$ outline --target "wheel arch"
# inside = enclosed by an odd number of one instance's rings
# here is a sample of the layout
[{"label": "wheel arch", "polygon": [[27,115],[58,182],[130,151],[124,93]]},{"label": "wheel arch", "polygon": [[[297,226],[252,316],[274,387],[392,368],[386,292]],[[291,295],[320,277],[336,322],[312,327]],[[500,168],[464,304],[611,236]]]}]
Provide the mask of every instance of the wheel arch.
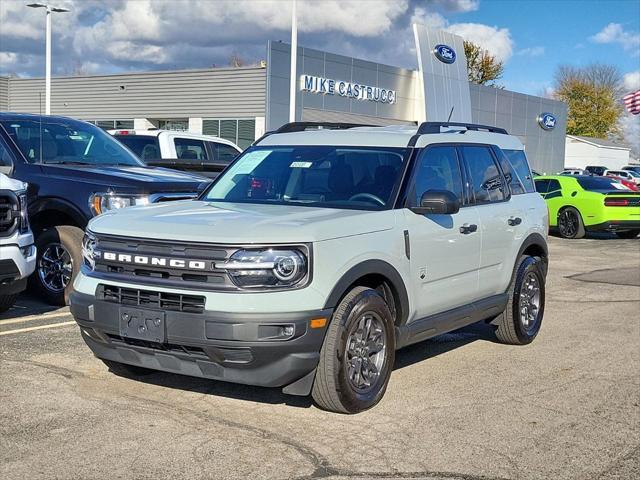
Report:
[{"label": "wheel arch", "polygon": [[69,225],[84,229],[87,223],[85,215],[75,206],[71,203],[62,199],[52,198],[38,200],[30,209],[29,212],[29,219],[35,234],[37,235],[47,228],[62,225]]},{"label": "wheel arch", "polygon": [[515,269],[522,255],[526,255],[535,256],[541,258],[543,265],[545,276],[548,269],[548,247],[545,239],[540,233],[532,233],[524,240],[518,252],[514,265],[514,272],[512,275],[511,282],[513,282],[513,278],[515,274]]},{"label": "wheel arch", "polygon": [[[353,287],[362,286],[373,288],[380,291],[392,308],[396,325],[403,325],[407,320],[409,312],[409,300],[407,290],[401,275],[392,265],[382,260],[372,259],[360,263],[350,268],[337,282],[326,300],[324,308],[335,308],[341,300]],[[392,297],[393,302],[389,303],[389,296]]]}]

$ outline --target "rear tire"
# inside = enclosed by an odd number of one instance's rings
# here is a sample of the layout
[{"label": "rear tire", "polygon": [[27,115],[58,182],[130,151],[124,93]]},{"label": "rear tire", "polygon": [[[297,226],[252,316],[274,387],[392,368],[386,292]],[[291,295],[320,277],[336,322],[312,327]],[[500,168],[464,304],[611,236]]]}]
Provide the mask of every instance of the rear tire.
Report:
[{"label": "rear tire", "polygon": [[545,297],[545,276],[540,257],[527,256],[525,255],[520,257],[515,269],[515,274],[508,291],[509,299],[505,311],[492,322],[497,325],[496,336],[501,343],[516,345],[523,345],[531,343],[537,335],[540,329],[544,313]]},{"label": "rear tire", "polygon": [[632,230],[620,232],[616,232],[616,234],[619,238],[624,239],[633,239],[637,237],[640,233],[640,229],[634,229],[636,230]]},{"label": "rear tire", "polygon": [[579,212],[575,207],[564,207],[558,214],[558,218],[557,222],[558,226],[558,231],[561,237],[569,239],[579,239],[584,237],[586,232],[583,221]]},{"label": "rear tire", "polygon": [[73,287],[73,283],[82,263],[82,245],[83,231],[77,227],[65,225],[50,228],[42,232],[36,239],[37,252],[36,269],[29,281],[29,285],[36,294],[51,305],[63,306],[68,304],[68,299]]},{"label": "rear tire", "polygon": [[100,359],[108,368],[111,372],[117,375],[127,377],[137,377],[146,376],[156,372],[157,371],[148,368],[131,365],[105,359]]},{"label": "rear tire", "polygon": [[17,294],[11,294],[9,295],[0,295],[0,313],[2,313],[6,311],[11,308],[14,304],[18,296]]},{"label": "rear tire", "polygon": [[375,290],[363,287],[355,287],[346,295],[338,306],[329,325],[321,351],[312,391],[313,398],[320,408],[339,413],[357,413],[372,407],[380,401],[386,390],[395,359],[395,330],[392,314],[382,295]]}]

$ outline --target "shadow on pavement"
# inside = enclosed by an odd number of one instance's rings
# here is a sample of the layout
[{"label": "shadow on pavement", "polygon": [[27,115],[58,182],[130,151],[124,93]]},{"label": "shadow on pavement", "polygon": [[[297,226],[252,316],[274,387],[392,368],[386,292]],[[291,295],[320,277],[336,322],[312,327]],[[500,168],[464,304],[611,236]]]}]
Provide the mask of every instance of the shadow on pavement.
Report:
[{"label": "shadow on pavement", "polygon": [[53,312],[58,310],[61,312],[68,312],[68,308],[48,305],[42,300],[33,295],[26,293],[22,293],[18,298],[15,305],[7,311],[1,314],[0,315],[0,320],[5,319],[16,319],[29,316]]},{"label": "shadow on pavement", "polygon": [[[145,375],[124,374],[120,372],[110,372],[116,375],[153,385],[240,400],[272,404],[282,404],[302,408],[310,408],[313,404],[312,396],[302,397],[283,394],[280,388],[268,388],[244,385],[161,372],[155,372]],[[494,328],[483,321],[456,331],[433,338],[405,348],[396,352],[394,370],[402,369],[445,353],[478,340],[495,342]]]}]

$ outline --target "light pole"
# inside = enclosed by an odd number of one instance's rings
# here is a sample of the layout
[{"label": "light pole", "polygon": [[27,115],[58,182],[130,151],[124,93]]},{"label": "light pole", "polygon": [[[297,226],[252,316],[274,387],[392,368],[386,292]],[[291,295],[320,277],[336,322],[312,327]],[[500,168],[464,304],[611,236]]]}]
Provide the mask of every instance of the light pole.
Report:
[{"label": "light pole", "polygon": [[289,122],[295,122],[296,118],[296,104],[297,82],[297,0],[292,0],[291,41],[290,81],[290,105]]},{"label": "light pole", "polygon": [[37,3],[27,4],[28,7],[35,8],[46,8],[46,36],[45,71],[45,114],[50,116],[51,112],[51,36],[51,12],[60,13],[69,12],[69,10],[64,8],[56,7],[47,4]]}]

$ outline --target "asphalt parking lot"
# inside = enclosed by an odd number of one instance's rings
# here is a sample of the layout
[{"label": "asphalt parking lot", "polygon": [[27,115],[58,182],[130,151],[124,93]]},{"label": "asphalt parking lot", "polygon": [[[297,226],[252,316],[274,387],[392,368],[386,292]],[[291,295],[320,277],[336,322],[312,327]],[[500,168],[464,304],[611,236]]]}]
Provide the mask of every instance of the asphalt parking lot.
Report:
[{"label": "asphalt parking lot", "polygon": [[623,240],[602,236],[572,241],[551,238],[546,310],[542,331],[532,346],[514,347],[497,344],[488,326],[478,325],[407,348],[399,352],[386,396],[376,408],[353,417],[319,411],[308,399],[283,395],[277,390],[242,386],[159,373],[140,378],[117,377],[86,349],[67,309],[53,310],[25,296],[16,308],[0,317],[0,477],[5,479],[42,478],[98,478],[360,479],[371,478],[452,479],[621,479],[640,478],[640,240]]}]

